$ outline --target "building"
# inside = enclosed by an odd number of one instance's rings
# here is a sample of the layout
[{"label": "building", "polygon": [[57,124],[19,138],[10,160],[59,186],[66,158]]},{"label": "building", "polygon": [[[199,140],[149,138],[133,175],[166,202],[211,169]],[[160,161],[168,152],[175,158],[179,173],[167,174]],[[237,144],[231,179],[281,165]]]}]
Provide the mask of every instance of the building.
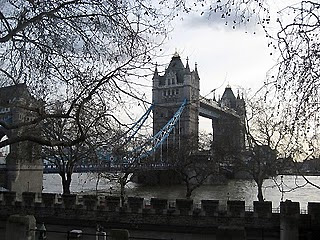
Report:
[{"label": "building", "polygon": [[187,60],[186,66],[184,66],[179,55],[176,52],[173,56],[169,65],[165,70],[164,74],[160,76],[156,67],[153,78],[152,99],[153,104],[155,105],[153,115],[153,134],[157,133],[172,117],[180,106],[182,102],[186,99],[188,103],[181,116],[179,126],[175,130],[178,135],[193,135],[198,136],[199,114],[199,92],[200,80],[197,69],[197,64],[194,70],[191,71]]},{"label": "building", "polygon": [[[42,186],[43,167],[41,157],[41,146],[35,143],[28,141],[21,141],[5,147],[6,151],[2,149],[2,166],[0,174],[0,186],[1,186],[9,190],[18,192],[29,191],[41,192]],[[11,139],[18,138],[25,135],[32,136],[39,136],[41,133],[40,126],[30,123],[37,115],[37,113],[31,109],[41,109],[41,103],[32,96],[24,83],[16,85],[0,88],[0,121],[10,127],[18,126],[14,128],[6,128],[2,126],[0,128],[0,138],[2,141],[6,138]]]},{"label": "building", "polygon": [[214,147],[234,152],[243,150],[245,147],[245,102],[243,98],[239,93],[235,96],[230,86],[227,86],[221,98],[217,102],[218,106],[224,109],[229,111],[233,111],[236,117],[230,117],[230,115],[222,115],[218,118],[212,119],[213,138]]}]

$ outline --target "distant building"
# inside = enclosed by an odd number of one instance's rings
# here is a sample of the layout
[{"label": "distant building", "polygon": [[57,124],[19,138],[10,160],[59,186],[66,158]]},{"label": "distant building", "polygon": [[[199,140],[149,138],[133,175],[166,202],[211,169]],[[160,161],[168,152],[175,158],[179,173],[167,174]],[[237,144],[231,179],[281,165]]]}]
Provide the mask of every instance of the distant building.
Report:
[{"label": "distant building", "polygon": [[[23,142],[14,143],[7,147],[7,156],[2,155],[6,158],[1,160],[6,164],[5,172],[1,172],[2,176],[0,181],[0,185],[10,190],[18,192],[27,191],[33,191],[40,192],[42,188],[42,169],[43,167],[40,155],[41,151],[41,147],[39,145],[29,141],[21,141]],[[30,109],[40,109],[42,103],[38,101],[30,94],[26,85],[24,84],[19,84],[17,85],[0,88],[0,121],[11,126],[31,122],[38,114]],[[40,126],[33,124],[27,124],[13,129],[7,129],[3,127],[0,127],[0,139],[4,139],[5,135],[8,139],[18,138],[25,135],[32,135],[37,136],[41,133]]]}]

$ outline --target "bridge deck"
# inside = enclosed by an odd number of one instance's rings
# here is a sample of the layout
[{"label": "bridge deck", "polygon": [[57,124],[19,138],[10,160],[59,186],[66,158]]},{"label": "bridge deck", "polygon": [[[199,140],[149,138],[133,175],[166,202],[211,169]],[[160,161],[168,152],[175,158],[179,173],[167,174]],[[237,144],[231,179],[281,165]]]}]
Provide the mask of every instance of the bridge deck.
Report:
[{"label": "bridge deck", "polygon": [[237,118],[239,118],[240,117],[235,110],[227,108],[228,107],[220,107],[216,101],[209,99],[208,99],[201,97],[199,111],[199,115],[207,118],[214,119],[218,119],[222,117],[223,116],[231,116]]},{"label": "bridge deck", "polygon": [[[131,164],[133,165],[127,164],[100,164],[94,165],[96,164],[86,165],[80,165],[76,167],[75,167],[73,172],[77,173],[86,172],[124,172],[130,170],[130,171],[134,171],[141,170],[139,171],[154,170],[165,170],[172,169],[173,165],[172,164],[164,163],[154,163],[150,164]],[[58,173],[59,169],[54,165],[44,165],[43,172],[46,173]]]}]

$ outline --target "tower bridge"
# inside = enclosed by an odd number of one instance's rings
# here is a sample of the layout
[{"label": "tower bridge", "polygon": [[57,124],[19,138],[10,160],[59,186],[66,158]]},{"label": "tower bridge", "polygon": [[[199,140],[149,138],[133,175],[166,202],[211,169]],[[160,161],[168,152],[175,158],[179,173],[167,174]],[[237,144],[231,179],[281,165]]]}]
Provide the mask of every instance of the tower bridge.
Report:
[{"label": "tower bridge", "polygon": [[154,106],[153,123],[153,132],[156,133],[166,122],[172,115],[184,99],[187,99],[188,104],[181,116],[178,129],[179,134],[183,136],[198,136],[199,130],[199,116],[212,119],[213,139],[214,143],[220,144],[224,147],[231,147],[241,149],[244,147],[244,126],[245,104],[243,98],[238,94],[236,98],[230,86],[227,86],[220,100],[208,99],[200,96],[200,79],[196,63],[194,70],[191,70],[187,59],[185,67],[179,55],[175,53],[170,62],[163,75],[159,75],[157,66],[154,72],[153,79],[152,98]]},{"label": "tower bridge", "polygon": [[[245,113],[245,103],[243,98],[238,95],[235,96],[230,86],[227,86],[221,98],[217,101],[214,99],[207,99],[200,96],[200,79],[197,66],[191,71],[187,58],[186,66],[183,64],[179,55],[175,53],[163,74],[159,74],[157,66],[154,72],[153,79],[152,95],[153,111],[153,135],[162,130],[163,126],[170,120],[183,101],[187,102],[170,137],[166,138],[166,145],[164,149],[170,144],[175,144],[178,140],[180,148],[180,139],[188,139],[195,142],[183,142],[183,144],[193,144],[193,146],[189,145],[182,147],[192,149],[197,142],[199,131],[199,116],[211,119],[212,123],[213,141],[213,148],[218,150],[231,151],[243,149],[245,143],[244,139],[245,127],[244,123]],[[180,181],[176,176],[177,174],[169,166],[163,171],[156,171],[151,168],[148,171],[136,173],[138,182],[152,184],[161,184],[176,183]],[[193,158],[199,164],[210,164],[207,160],[203,161],[203,156],[200,161],[200,156],[194,155]],[[155,154],[155,158],[159,162],[163,161],[162,146],[160,148],[160,154]],[[187,171],[193,171],[192,169]]]}]

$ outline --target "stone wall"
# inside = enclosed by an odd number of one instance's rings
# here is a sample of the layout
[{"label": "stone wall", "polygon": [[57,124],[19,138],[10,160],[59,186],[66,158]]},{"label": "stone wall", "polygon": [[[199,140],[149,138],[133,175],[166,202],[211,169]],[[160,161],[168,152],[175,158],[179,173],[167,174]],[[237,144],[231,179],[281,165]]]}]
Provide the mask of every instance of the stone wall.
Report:
[{"label": "stone wall", "polygon": [[213,234],[230,228],[243,229],[249,234],[263,231],[265,236],[271,235],[277,238],[282,235],[282,239],[293,239],[294,235],[305,236],[317,236],[320,228],[320,203],[308,203],[308,214],[300,214],[299,203],[288,201],[281,203],[280,213],[272,211],[272,202],[254,202],[252,211],[246,211],[244,201],[228,201],[224,210],[218,200],[202,200],[200,205],[195,205],[193,200],[181,199],[171,202],[165,199],[153,198],[149,200],[135,197],[129,197],[124,207],[120,207],[120,198],[115,196],[75,195],[60,195],[45,193],[24,192],[21,200],[17,199],[15,192],[1,192],[0,197],[0,220],[5,220],[11,215],[17,214],[34,215],[37,221],[52,224],[56,223],[69,225],[86,226],[94,226],[98,223],[112,228],[123,228],[137,230],[201,233]]},{"label": "stone wall", "polygon": [[281,207],[279,212],[272,211],[272,202],[254,202],[252,211],[246,211],[244,201],[228,201],[224,210],[218,200],[202,200],[200,205],[195,205],[193,200],[183,199],[177,199],[174,203],[164,199],[153,198],[147,201],[143,198],[129,197],[124,207],[120,207],[120,198],[115,196],[75,195],[59,195],[47,193],[38,194],[31,192],[24,192],[21,200],[17,199],[15,192],[1,192],[0,197],[0,220],[5,220],[10,216],[16,214],[31,215],[35,216],[37,222],[44,222],[48,224],[60,224],[93,227],[98,223],[109,228],[123,228],[135,230],[179,232],[215,234],[233,229],[238,232],[240,228],[248,235],[263,231],[265,236],[286,239],[303,239],[303,236],[318,236],[320,227],[320,203],[308,203],[308,214],[300,214],[299,202],[281,202]]}]

